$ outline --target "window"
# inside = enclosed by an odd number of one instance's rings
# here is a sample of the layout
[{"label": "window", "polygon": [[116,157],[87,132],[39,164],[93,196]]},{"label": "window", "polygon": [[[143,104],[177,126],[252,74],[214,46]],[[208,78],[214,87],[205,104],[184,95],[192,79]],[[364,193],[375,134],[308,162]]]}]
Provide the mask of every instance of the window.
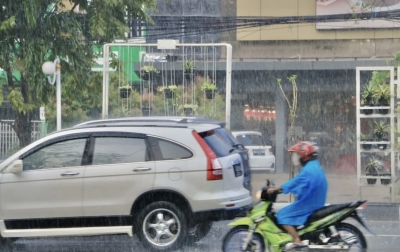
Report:
[{"label": "window", "polygon": [[206,131],[208,132],[204,132],[200,133],[200,135],[217,156],[218,157],[225,157],[229,155],[233,149],[232,146],[229,145],[213,131]]},{"label": "window", "polygon": [[194,155],[189,150],[179,145],[169,141],[161,139],[150,137],[149,140],[151,147],[154,153],[155,159],[156,160],[169,160],[186,159],[191,157]]},{"label": "window", "polygon": [[118,137],[96,137],[95,140],[93,158],[93,165],[110,164],[124,163],[141,162],[148,161],[149,159],[145,139],[138,138]]},{"label": "window", "polygon": [[83,155],[86,143],[86,137],[81,139],[74,139],[56,143],[45,147],[31,154],[23,159],[23,170],[31,170],[53,168],[80,166],[82,162]]},{"label": "window", "polygon": [[264,140],[262,136],[258,135],[238,135],[236,137],[239,142],[245,146],[264,146],[266,145]]}]

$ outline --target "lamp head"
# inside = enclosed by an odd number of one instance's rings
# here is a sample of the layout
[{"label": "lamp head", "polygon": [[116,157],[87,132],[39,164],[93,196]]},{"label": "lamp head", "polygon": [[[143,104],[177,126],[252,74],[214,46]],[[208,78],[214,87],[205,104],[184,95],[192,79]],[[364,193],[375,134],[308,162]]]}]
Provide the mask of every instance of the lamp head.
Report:
[{"label": "lamp head", "polygon": [[55,65],[53,62],[45,62],[42,66],[42,70],[44,74],[48,75],[52,75],[54,74],[56,70]]}]

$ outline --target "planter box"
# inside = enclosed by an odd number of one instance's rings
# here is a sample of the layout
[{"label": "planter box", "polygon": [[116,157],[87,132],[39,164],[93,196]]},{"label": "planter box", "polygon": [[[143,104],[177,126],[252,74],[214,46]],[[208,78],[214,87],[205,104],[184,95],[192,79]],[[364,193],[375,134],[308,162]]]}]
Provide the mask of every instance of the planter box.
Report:
[{"label": "planter box", "polygon": [[130,88],[121,88],[119,89],[120,93],[120,97],[123,98],[128,98],[130,96],[132,89]]},{"label": "planter box", "polygon": [[150,116],[151,114],[152,108],[150,107],[142,107],[142,116]]},{"label": "planter box", "polygon": [[[391,183],[391,179],[389,178],[387,179],[379,179],[381,180],[381,184],[386,185],[390,184]],[[380,176],[384,177],[385,176],[389,176],[390,178],[390,174],[380,174]]]},{"label": "planter box", "polygon": [[213,99],[215,96],[215,90],[205,90],[205,95],[207,99]]},{"label": "planter box", "polygon": [[173,97],[173,92],[169,89],[164,89],[165,98],[170,99]]},{"label": "planter box", "polygon": [[140,77],[143,81],[144,80],[148,81],[150,78],[150,73],[144,72],[141,71]]}]

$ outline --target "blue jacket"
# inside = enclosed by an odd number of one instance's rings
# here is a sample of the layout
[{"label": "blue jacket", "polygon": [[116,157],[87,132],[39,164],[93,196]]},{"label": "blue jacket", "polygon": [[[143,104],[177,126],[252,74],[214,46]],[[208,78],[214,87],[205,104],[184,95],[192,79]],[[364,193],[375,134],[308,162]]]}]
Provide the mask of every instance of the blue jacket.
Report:
[{"label": "blue jacket", "polygon": [[292,179],[281,185],[282,193],[286,194],[291,193],[297,196],[295,202],[281,209],[277,214],[278,223],[282,225],[299,226],[304,224],[309,216],[315,211],[325,205],[327,195],[328,185],[324,172],[318,160],[311,160],[304,166],[299,174]]}]

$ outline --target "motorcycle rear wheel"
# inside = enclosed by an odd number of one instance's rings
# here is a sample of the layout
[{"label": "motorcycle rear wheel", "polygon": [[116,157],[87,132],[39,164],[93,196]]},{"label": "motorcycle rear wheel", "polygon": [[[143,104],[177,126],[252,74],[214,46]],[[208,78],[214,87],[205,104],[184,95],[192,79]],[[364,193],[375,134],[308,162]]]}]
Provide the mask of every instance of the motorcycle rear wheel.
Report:
[{"label": "motorcycle rear wheel", "polygon": [[367,251],[367,243],[365,238],[361,231],[356,227],[348,223],[340,223],[336,225],[336,229],[340,235],[342,240],[346,243],[351,246],[349,250],[351,252],[363,252]]},{"label": "motorcycle rear wheel", "polygon": [[254,233],[251,241],[246,250],[242,250],[242,246],[244,242],[244,239],[248,237],[249,230],[248,226],[239,226],[232,228],[226,235],[223,240],[222,251],[225,252],[263,252],[265,251],[265,247],[263,239],[261,235],[257,233]]}]

